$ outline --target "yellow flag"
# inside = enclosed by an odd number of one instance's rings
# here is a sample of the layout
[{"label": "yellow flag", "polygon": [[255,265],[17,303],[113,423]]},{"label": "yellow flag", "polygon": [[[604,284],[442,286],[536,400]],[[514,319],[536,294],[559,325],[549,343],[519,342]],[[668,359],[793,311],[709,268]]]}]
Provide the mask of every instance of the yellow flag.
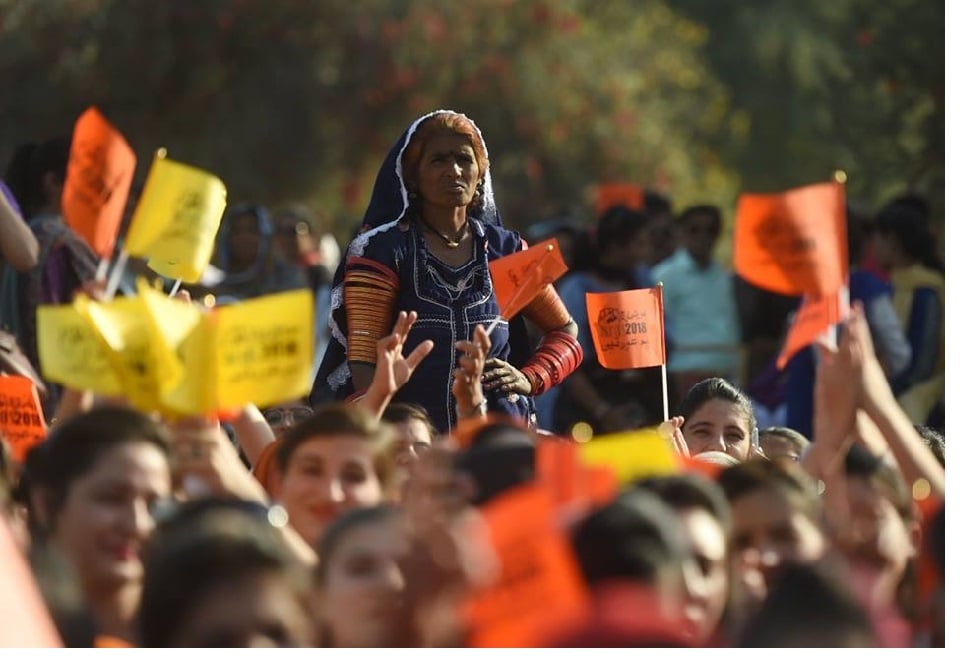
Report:
[{"label": "yellow flag", "polygon": [[306,395],[310,390],[314,340],[314,308],[312,292],[304,289],[257,298],[218,309],[216,315],[216,349],[215,366],[219,409],[235,408],[250,401],[259,406],[274,404]]},{"label": "yellow flag", "polygon": [[312,293],[307,290],[297,290],[253,299],[232,305],[217,308],[205,315],[181,345],[179,352],[186,367],[185,375],[173,389],[162,396],[163,403],[179,413],[190,414],[216,412],[239,407],[249,402],[259,406],[265,406],[298,398],[310,391],[314,338],[314,310]]},{"label": "yellow flag", "polygon": [[616,472],[618,482],[625,484],[643,477],[676,474],[679,470],[679,459],[669,443],[653,428],[619,433],[597,437],[579,446],[581,458],[586,465],[608,466]]},{"label": "yellow flag", "polygon": [[213,329],[215,314],[211,312],[204,315],[180,344],[177,350],[177,357],[185,367],[182,375],[171,388],[164,390],[161,394],[161,402],[165,408],[180,415],[192,415],[218,411],[217,400],[216,381],[212,366],[212,359],[215,343],[215,333]]},{"label": "yellow flag", "polygon": [[[87,318],[75,305],[44,305],[37,308],[37,328],[39,356],[43,375],[46,379],[77,389],[87,389],[106,396],[116,396],[122,392],[121,383],[114,371],[108,350]],[[74,302],[82,304],[86,297],[81,295]]]},{"label": "yellow flag", "polygon": [[215,239],[226,204],[226,187],[220,179],[205,171],[167,159],[162,149],[153,161],[143,192],[131,222],[124,247],[129,254],[147,258],[149,268],[162,275],[190,283],[198,282],[212,255]]},{"label": "yellow flag", "polygon": [[108,355],[123,389],[123,395],[137,410],[152,411],[159,408],[160,381],[158,374],[158,365],[162,357],[161,352],[164,348],[153,341],[148,326],[147,310],[141,298],[137,297],[116,298],[109,302],[84,301],[77,307],[90,321],[108,350]]},{"label": "yellow flag", "polygon": [[144,308],[147,328],[152,344],[156,346],[156,354],[157,380],[161,391],[169,391],[184,377],[184,368],[183,357],[178,352],[187,338],[201,321],[202,313],[198,306],[175,298],[171,298],[155,290],[145,280],[141,279],[137,281],[138,297]]}]

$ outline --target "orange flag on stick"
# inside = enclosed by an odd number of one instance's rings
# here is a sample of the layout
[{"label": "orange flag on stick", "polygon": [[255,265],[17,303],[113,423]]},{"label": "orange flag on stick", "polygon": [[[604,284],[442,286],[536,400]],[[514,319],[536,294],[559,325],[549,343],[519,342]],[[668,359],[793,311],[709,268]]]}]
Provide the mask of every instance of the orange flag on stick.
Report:
[{"label": "orange flag on stick", "polygon": [[663,322],[662,288],[659,287],[603,293],[586,293],[586,304],[591,333],[600,364],[605,368],[615,370],[658,366],[666,364],[666,355]]},{"label": "orange flag on stick", "polygon": [[611,208],[615,206],[623,206],[635,210],[643,209],[645,203],[643,190],[640,186],[629,183],[607,183],[599,185],[597,191],[596,214],[598,218]]},{"label": "orange flag on stick", "polygon": [[13,458],[18,462],[23,462],[29,449],[45,439],[47,430],[45,420],[40,405],[36,387],[30,379],[22,376],[0,376],[0,431],[10,445]]},{"label": "orange flag on stick", "polygon": [[793,356],[802,349],[816,342],[820,336],[833,326],[845,320],[849,315],[849,305],[845,302],[848,293],[845,287],[835,294],[819,298],[813,298],[805,297],[792,322],[783,348],[777,360],[777,368],[782,370]]},{"label": "orange flag on stick", "polygon": [[828,182],[789,190],[779,194],[742,194],[738,201],[734,240],[734,263],[736,271],[745,279],[762,288],[785,295],[806,295],[821,297],[834,294],[846,281],[848,266],[844,186],[837,182]]},{"label": "orange flag on stick", "polygon": [[75,125],[62,197],[63,213],[67,222],[91,247],[100,257],[109,258],[112,254],[136,166],[135,154],[122,135],[92,106],[82,114]]},{"label": "orange flag on stick", "polygon": [[568,541],[554,521],[554,511],[548,494],[539,485],[532,484],[510,490],[483,507],[482,513],[489,529],[491,542],[500,560],[501,573],[497,582],[488,587],[478,589],[466,603],[464,615],[471,633],[471,647],[535,647],[542,641],[543,635],[567,618],[576,619],[588,607],[588,594]]},{"label": "orange flag on stick", "polygon": [[548,285],[554,282],[567,271],[567,266],[563,260],[558,241],[554,238],[490,262],[490,274],[494,289],[494,293],[500,308],[500,317],[508,321],[525,307]]},{"label": "orange flag on stick", "polygon": [[62,648],[63,644],[28,563],[17,546],[10,528],[4,516],[0,516],[0,581],[4,585],[0,590],[0,610],[3,614],[0,618],[0,648]]}]

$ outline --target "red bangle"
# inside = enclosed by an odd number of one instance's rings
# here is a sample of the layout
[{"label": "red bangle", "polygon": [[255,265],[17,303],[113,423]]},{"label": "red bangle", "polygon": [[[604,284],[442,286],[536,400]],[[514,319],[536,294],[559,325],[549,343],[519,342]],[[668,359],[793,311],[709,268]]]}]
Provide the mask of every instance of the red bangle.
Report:
[{"label": "red bangle", "polygon": [[532,395],[539,395],[560,383],[574,371],[579,366],[583,359],[583,353],[582,348],[575,338],[565,332],[555,331],[546,334],[541,341],[534,355],[520,371],[530,380],[532,387]]}]

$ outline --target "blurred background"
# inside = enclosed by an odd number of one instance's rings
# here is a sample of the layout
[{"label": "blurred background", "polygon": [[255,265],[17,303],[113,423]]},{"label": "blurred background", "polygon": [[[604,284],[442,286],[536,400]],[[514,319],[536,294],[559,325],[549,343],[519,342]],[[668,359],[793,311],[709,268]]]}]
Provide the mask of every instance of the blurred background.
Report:
[{"label": "blurred background", "polygon": [[81,111],[94,104],[124,133],[138,155],[137,181],[144,180],[153,152],[162,145],[174,159],[213,171],[226,182],[229,202],[307,203],[342,242],[362,216],[376,170],[390,145],[415,116],[439,107],[465,112],[479,124],[491,153],[496,193],[508,227],[522,229],[543,218],[563,214],[591,219],[595,185],[606,180],[635,182],[669,195],[676,206],[705,202],[725,208],[728,232],[739,191],[773,191],[829,179],[837,169],[846,172],[849,198],[871,209],[910,188],[930,199],[933,226],[942,242],[944,179],[944,4],[927,0],[603,0],[417,0],[0,0],[0,160],[6,164],[18,143],[68,134]]}]

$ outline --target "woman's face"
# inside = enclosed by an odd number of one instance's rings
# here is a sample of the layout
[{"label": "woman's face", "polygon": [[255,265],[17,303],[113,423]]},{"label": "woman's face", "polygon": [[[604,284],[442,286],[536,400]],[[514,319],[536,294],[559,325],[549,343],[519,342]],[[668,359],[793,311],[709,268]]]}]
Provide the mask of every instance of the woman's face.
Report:
[{"label": "woman's face", "polygon": [[769,487],[762,487],[737,498],[731,505],[733,526],[732,545],[735,566],[749,596],[755,601],[764,599],[773,579],[785,564],[794,563],[805,564],[819,559],[825,552],[827,544],[820,526],[791,504],[783,494]]},{"label": "woman's face", "polygon": [[142,547],[155,527],[154,508],[158,501],[169,497],[171,492],[170,466],[164,454],[153,443],[137,441],[117,445],[103,454],[87,473],[75,481],[70,488],[63,506],[53,523],[52,539],[55,545],[68,556],[87,590],[116,588],[130,582],[140,582],[144,573],[140,555]]},{"label": "woman's face", "polygon": [[429,450],[432,444],[432,438],[428,427],[421,419],[409,419],[402,422],[391,424],[394,431],[393,456],[396,466],[408,469],[425,451]]},{"label": "woman's face", "polygon": [[171,641],[172,647],[260,648],[281,647],[312,647],[315,637],[313,626],[303,597],[281,573],[265,571],[241,575],[208,591],[197,601]]},{"label": "woman's face", "polygon": [[382,499],[382,489],[374,468],[374,447],[370,441],[361,437],[344,435],[307,440],[300,444],[293,453],[286,470],[281,476],[277,498],[288,512],[291,526],[298,531],[307,543],[315,547],[327,525],[345,510],[379,504]]},{"label": "woman's face", "polygon": [[245,214],[232,218],[229,227],[229,243],[231,264],[223,264],[227,266],[232,265],[240,267],[247,267],[255,263],[262,238],[256,216],[249,214]]},{"label": "woman's face", "polygon": [[684,438],[692,455],[710,451],[722,451],[744,462],[749,457],[751,441],[750,419],[747,413],[735,403],[721,399],[711,399],[699,407],[684,423],[682,430]]},{"label": "woman's face", "polygon": [[679,511],[679,517],[692,553],[692,560],[684,566],[685,598],[682,612],[684,628],[696,641],[702,641],[711,635],[722,617],[728,599],[729,587],[728,553],[727,540],[722,527],[715,517],[701,507]]},{"label": "woman's face", "polygon": [[409,542],[400,517],[387,517],[355,527],[347,532],[329,557],[329,567],[318,593],[320,621],[334,647],[393,647],[402,644],[400,610],[405,583],[399,562],[409,549]]},{"label": "woman's face", "polygon": [[437,134],[427,141],[417,168],[417,191],[424,204],[445,208],[466,207],[473,199],[479,183],[479,166],[469,137],[449,132]]},{"label": "woman's face", "polygon": [[846,494],[849,504],[851,522],[846,545],[843,550],[851,559],[891,576],[893,581],[898,581],[908,562],[915,554],[915,548],[911,536],[911,532],[894,506],[878,487],[864,477],[849,477],[846,482]]}]

